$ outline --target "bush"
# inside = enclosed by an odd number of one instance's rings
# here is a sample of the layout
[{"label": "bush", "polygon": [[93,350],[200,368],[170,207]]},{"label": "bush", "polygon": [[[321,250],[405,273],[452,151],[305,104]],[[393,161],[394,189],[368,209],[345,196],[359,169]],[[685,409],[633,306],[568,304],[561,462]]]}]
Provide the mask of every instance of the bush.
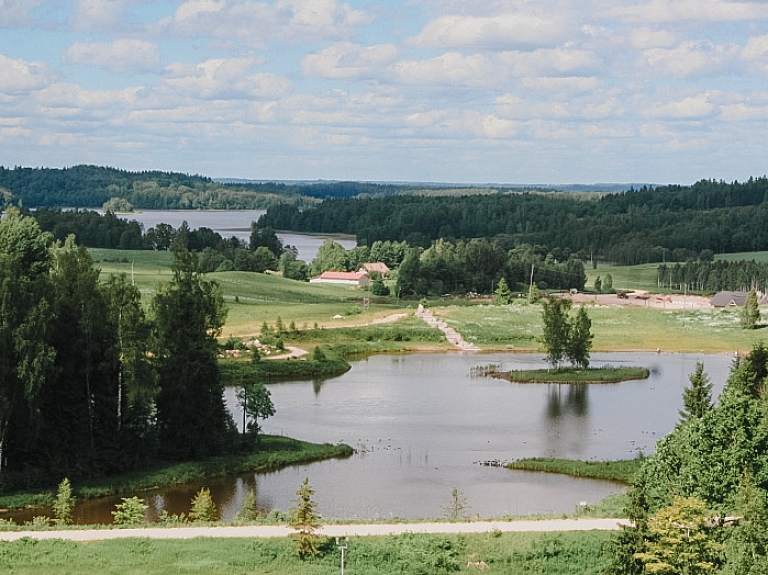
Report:
[{"label": "bush", "polygon": [[192,521],[201,522],[214,522],[218,520],[218,512],[211,496],[209,488],[204,487],[196,494],[191,503],[192,507],[189,516]]},{"label": "bush", "polygon": [[138,525],[144,523],[145,513],[148,507],[142,500],[135,496],[130,498],[122,498],[122,503],[116,504],[116,510],[111,512],[114,518],[114,523],[118,525]]}]

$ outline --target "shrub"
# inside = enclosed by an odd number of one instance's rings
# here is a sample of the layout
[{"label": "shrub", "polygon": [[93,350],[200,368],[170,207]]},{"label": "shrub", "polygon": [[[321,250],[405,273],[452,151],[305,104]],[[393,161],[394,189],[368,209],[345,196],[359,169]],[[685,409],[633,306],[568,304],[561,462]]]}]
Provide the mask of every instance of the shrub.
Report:
[{"label": "shrub", "polygon": [[110,513],[114,516],[114,523],[120,525],[138,525],[144,522],[145,513],[148,507],[142,500],[135,496],[130,498],[122,498],[122,503],[116,504],[116,509]]},{"label": "shrub", "polygon": [[204,487],[196,494],[191,503],[192,507],[189,516],[192,521],[205,522],[214,522],[218,520],[218,513],[215,505],[212,499],[209,488]]}]

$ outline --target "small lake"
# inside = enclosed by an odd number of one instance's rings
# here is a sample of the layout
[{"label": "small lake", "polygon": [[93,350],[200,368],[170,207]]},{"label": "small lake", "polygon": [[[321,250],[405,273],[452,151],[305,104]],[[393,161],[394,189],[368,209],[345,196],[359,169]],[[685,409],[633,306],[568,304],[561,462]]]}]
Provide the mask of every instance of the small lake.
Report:
[{"label": "small lake", "polygon": [[[211,229],[225,238],[236,237],[241,240],[249,241],[251,223],[256,221],[267,211],[263,210],[144,210],[125,214],[118,214],[122,218],[128,220],[135,220],[143,225],[145,231],[159,223],[166,223],[177,229],[185,220],[191,229],[206,227]],[[356,245],[355,238],[325,235],[287,233],[279,232],[277,234],[283,244],[295,247],[298,251],[298,258],[308,263],[314,259],[320,246],[327,237],[332,237],[346,249],[353,249]]]},{"label": "small lake", "polygon": [[[732,358],[727,355],[693,355],[642,353],[593,354],[593,365],[641,365],[652,370],[649,380],[587,386],[520,384],[470,375],[472,367],[493,363],[505,370],[544,367],[542,354],[478,354],[442,353],[436,354],[381,355],[355,362],[347,374],[324,381],[269,384],[277,414],[263,423],[264,432],[317,442],[348,443],[358,450],[351,458],[297,466],[266,474],[252,474],[207,482],[225,521],[234,518],[248,489],[255,490],[259,504],[266,509],[288,510],[303,477],[309,477],[321,515],[328,518],[424,518],[443,516],[454,485],[467,497],[471,514],[484,517],[549,512],[571,512],[580,501],[594,503],[610,494],[623,491],[613,483],[537,473],[512,471],[481,463],[539,456],[594,460],[624,458],[653,453],[656,440],[672,430],[679,418],[683,392],[697,360],[702,360],[718,395],[729,373]],[[202,485],[189,485],[146,494],[152,519],[165,509],[170,513],[188,512],[191,498]],[[115,499],[77,503],[75,514],[77,522],[110,522]],[[225,393],[236,422],[242,421],[234,402],[234,388]]]}]

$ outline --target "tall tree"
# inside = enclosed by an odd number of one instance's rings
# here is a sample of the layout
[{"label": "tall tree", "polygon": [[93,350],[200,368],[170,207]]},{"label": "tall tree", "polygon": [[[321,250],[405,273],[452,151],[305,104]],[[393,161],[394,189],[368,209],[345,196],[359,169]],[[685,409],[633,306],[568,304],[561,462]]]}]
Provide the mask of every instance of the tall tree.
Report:
[{"label": "tall tree", "polygon": [[316,530],[320,527],[320,516],[316,509],[316,503],[312,498],[314,491],[310,485],[307,476],[297,492],[293,507],[289,511],[288,524],[297,532],[294,538],[297,548],[297,552],[302,559],[318,554]]},{"label": "tall tree", "polygon": [[167,456],[178,459],[194,458],[224,451],[228,448],[228,439],[235,427],[225,407],[217,360],[218,347],[216,338],[220,334],[226,314],[224,303],[217,284],[204,278],[200,272],[196,254],[177,247],[174,252],[173,279],[159,290],[154,299],[156,357],[160,390],[157,397],[157,418],[160,447]]},{"label": "tall tree", "polygon": [[755,288],[752,288],[749,292],[742,311],[741,324],[744,329],[754,329],[756,326],[760,318],[760,313],[758,304],[758,300]]},{"label": "tall tree", "polygon": [[259,419],[265,419],[275,414],[275,409],[271,397],[270,391],[260,382],[246,384],[238,390],[237,395],[238,403],[244,414],[244,420],[246,416],[249,420],[243,430],[243,434],[247,430],[253,433],[258,438],[261,431],[259,423]]},{"label": "tall tree", "polygon": [[346,271],[348,266],[348,260],[346,252],[343,246],[328,237],[319,248],[316,256],[310,264],[310,271],[313,276],[318,275],[325,271]]},{"label": "tall tree", "polygon": [[585,369],[589,367],[589,359],[592,346],[593,336],[591,332],[591,320],[587,312],[586,307],[582,305],[579,309],[574,319],[571,323],[569,331],[566,354],[570,362],[575,366]]},{"label": "tall tree", "polygon": [[704,372],[704,366],[702,362],[697,362],[695,370],[689,377],[690,387],[686,387],[683,393],[683,400],[684,408],[679,412],[682,423],[693,418],[700,418],[712,408],[712,385],[707,374]]},{"label": "tall tree", "polygon": [[23,216],[14,208],[10,208],[0,220],[0,472],[7,466],[18,469],[25,464],[25,453],[33,449],[40,421],[39,414],[40,391],[52,372],[56,352],[51,342],[52,324],[52,308],[49,276],[51,235],[42,232],[33,218]]},{"label": "tall tree", "polygon": [[510,290],[505,278],[502,277],[499,281],[496,289],[494,293],[494,305],[505,305],[511,303],[512,299],[512,293]]},{"label": "tall tree", "polygon": [[571,300],[564,298],[549,298],[543,302],[543,335],[542,339],[547,353],[546,360],[552,367],[557,368],[566,356],[568,351],[570,334],[570,325],[568,317],[568,313],[571,307]]}]

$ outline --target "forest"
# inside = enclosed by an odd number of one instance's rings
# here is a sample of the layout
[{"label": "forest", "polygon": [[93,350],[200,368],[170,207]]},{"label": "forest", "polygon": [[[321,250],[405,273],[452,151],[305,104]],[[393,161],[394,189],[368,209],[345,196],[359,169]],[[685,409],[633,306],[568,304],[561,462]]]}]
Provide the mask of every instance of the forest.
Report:
[{"label": "forest", "polygon": [[75,245],[72,238],[54,247],[50,233],[42,231],[35,220],[11,208],[0,221],[0,492],[54,483],[64,476],[74,479],[128,471],[159,459],[182,460],[229,452],[235,448],[236,430],[222,398],[223,387],[218,368],[218,337],[227,313],[217,285],[201,274],[197,254],[176,246],[172,281],[158,288],[146,311],[139,291],[125,276],[113,276],[103,283],[85,247]]},{"label": "forest", "polygon": [[426,247],[436,239],[494,238],[512,245],[527,244],[569,249],[585,260],[594,258],[623,265],[668,261],[682,261],[697,257],[705,250],[727,253],[768,249],[768,230],[763,224],[768,216],[768,179],[764,177],[741,183],[727,183],[703,180],[689,187],[667,186],[616,193],[571,196],[567,194],[505,193],[453,197],[405,196],[327,200],[318,205],[302,209],[286,204],[270,206],[258,225],[305,232],[354,234],[359,244],[369,244],[376,240],[406,240],[410,245]]}]

